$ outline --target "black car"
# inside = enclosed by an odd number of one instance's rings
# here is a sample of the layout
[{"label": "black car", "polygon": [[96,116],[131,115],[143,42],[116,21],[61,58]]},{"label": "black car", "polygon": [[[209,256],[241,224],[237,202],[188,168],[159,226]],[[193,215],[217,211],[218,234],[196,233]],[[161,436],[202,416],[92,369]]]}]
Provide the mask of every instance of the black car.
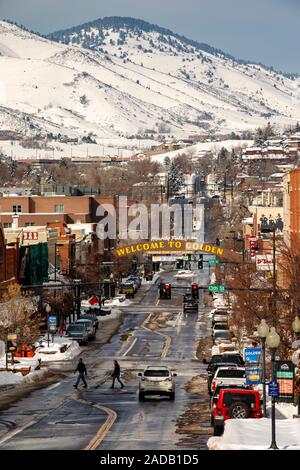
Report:
[{"label": "black car", "polygon": [[183,311],[184,313],[189,312],[194,312],[198,313],[198,301],[195,297],[194,299],[191,294],[185,294],[183,298]]}]

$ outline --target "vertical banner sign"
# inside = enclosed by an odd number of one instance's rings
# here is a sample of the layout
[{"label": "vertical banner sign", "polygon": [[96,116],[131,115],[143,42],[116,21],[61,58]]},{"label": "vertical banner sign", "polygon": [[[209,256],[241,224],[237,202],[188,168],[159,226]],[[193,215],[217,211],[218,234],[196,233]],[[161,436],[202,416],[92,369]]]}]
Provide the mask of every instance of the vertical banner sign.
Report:
[{"label": "vertical banner sign", "polygon": [[255,246],[256,248],[257,242],[257,237],[252,236],[250,237],[249,238],[250,255],[250,257],[255,257],[256,253]]},{"label": "vertical banner sign", "polygon": [[287,402],[292,403],[294,400],[294,385],[295,367],[292,361],[276,361],[276,380],[279,386],[279,394],[277,400],[279,402]]},{"label": "vertical banner sign", "polygon": [[262,350],[261,348],[244,348],[243,354],[245,362],[246,378],[246,383],[250,385],[257,385],[262,383],[262,369],[260,366],[260,361]]},{"label": "vertical banner sign", "polygon": [[57,324],[57,317],[55,316],[49,316],[48,321],[48,330],[50,333],[54,333],[56,332]]}]

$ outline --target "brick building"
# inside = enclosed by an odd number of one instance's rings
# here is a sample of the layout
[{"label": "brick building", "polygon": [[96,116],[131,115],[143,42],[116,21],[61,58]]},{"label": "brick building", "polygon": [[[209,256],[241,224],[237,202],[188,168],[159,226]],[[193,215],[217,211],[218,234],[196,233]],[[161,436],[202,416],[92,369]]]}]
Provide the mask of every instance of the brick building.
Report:
[{"label": "brick building", "polygon": [[96,215],[98,207],[104,204],[111,204],[116,207],[116,198],[108,196],[30,196],[4,196],[0,197],[0,205],[1,221],[4,228],[8,228],[12,227],[13,221],[13,216],[16,212],[19,216],[18,227],[41,226],[45,226],[47,223],[58,222],[69,224],[78,223],[96,223],[101,219]]},{"label": "brick building", "polygon": [[300,248],[300,168],[298,168],[293,170],[284,177],[284,241],[288,244],[290,248]]},{"label": "brick building", "polygon": [[18,280],[18,256],[19,250],[18,243],[14,243],[7,245],[4,236],[3,228],[0,223],[0,285],[12,280]]}]

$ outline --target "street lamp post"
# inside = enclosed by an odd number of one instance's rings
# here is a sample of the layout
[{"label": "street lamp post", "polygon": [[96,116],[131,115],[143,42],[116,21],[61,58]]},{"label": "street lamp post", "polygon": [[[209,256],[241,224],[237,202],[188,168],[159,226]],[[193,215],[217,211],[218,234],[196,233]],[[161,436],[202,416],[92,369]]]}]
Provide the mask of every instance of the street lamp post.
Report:
[{"label": "street lamp post", "polygon": [[48,303],[46,306],[47,320],[47,335],[48,349],[49,347],[49,340],[50,342],[49,333],[49,315],[51,311],[51,307]]},{"label": "street lamp post", "polygon": [[60,247],[64,245],[61,243],[55,243],[55,267],[54,280],[56,283],[57,279],[57,247]]},{"label": "street lamp post", "polygon": [[[295,334],[295,339],[298,340],[300,336],[300,321],[298,316],[296,316],[294,321],[292,323],[292,328]],[[298,416],[300,416],[300,391],[298,388],[298,395],[297,399],[298,403]]]},{"label": "street lamp post", "polygon": [[263,395],[263,412],[265,418],[267,416],[266,405],[266,356],[265,349],[266,339],[268,335],[269,331],[269,327],[264,319],[262,319],[257,329],[258,335],[260,337],[262,346],[262,373]]},{"label": "street lamp post", "polygon": [[[278,347],[280,343],[280,338],[274,327],[271,327],[270,331],[267,336],[266,338],[266,342],[268,346],[269,346],[271,350],[272,372],[272,381],[274,382],[276,381],[275,366],[275,358],[276,350]],[[272,396],[272,410],[271,414],[272,428],[272,439],[270,447],[270,449],[278,449],[276,442],[275,429],[275,396]]]},{"label": "street lamp post", "polygon": [[75,308],[73,312],[73,321],[75,321],[75,311],[77,315],[77,321],[80,317],[81,313],[80,307],[81,309],[81,303],[80,299],[81,291],[81,279],[74,279],[75,291]]}]

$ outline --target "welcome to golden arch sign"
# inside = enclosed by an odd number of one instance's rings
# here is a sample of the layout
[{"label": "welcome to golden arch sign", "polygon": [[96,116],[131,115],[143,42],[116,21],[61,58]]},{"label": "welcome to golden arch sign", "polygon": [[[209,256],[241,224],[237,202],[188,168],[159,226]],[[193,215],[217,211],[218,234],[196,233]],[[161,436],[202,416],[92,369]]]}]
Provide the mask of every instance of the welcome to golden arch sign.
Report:
[{"label": "welcome to golden arch sign", "polygon": [[132,254],[142,253],[155,254],[172,254],[176,253],[181,254],[193,254],[197,252],[201,252],[223,256],[224,250],[218,246],[199,242],[193,242],[178,240],[160,240],[158,241],[142,242],[114,249],[114,252],[120,257]]}]

